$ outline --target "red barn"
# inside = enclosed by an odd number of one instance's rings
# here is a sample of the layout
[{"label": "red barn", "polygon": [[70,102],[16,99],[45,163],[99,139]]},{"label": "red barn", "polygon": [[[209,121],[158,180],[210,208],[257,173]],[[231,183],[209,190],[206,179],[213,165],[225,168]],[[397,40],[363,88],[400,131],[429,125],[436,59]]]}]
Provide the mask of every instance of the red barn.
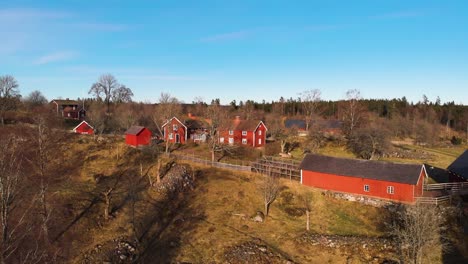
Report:
[{"label": "red barn", "polygon": [[407,164],[362,160],[339,158],[332,157],[313,154],[307,154],[304,158],[300,166],[301,170],[301,184],[328,190],[372,197],[400,202],[413,203],[416,201],[415,197],[421,197],[423,193],[423,182],[427,174],[423,165]]},{"label": "red barn", "polygon": [[187,140],[188,133],[187,128],[177,117],[173,117],[162,126],[164,136],[164,140],[173,143],[180,143],[184,145]]},{"label": "red barn", "polygon": [[219,139],[220,143],[237,144],[256,147],[261,147],[265,145],[267,128],[262,121],[248,120],[241,120],[238,116],[229,127],[221,130]]},{"label": "red barn", "polygon": [[145,146],[150,144],[151,140],[151,135],[152,135],[150,130],[144,127],[140,126],[132,126],[125,132],[126,138],[126,144],[135,147]]},{"label": "red barn", "polygon": [[91,135],[94,134],[94,128],[85,121],[83,121],[73,129],[74,134],[75,133],[82,134],[87,134]]}]

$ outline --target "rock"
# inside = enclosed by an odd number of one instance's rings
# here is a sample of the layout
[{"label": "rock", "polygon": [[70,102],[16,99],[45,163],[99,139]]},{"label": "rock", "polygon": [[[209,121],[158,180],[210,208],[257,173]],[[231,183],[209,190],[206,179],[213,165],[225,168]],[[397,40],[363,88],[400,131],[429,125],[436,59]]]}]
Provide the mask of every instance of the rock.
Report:
[{"label": "rock", "polygon": [[257,212],[256,216],[253,217],[253,221],[256,222],[264,222],[265,217],[263,213],[261,211],[257,211]]}]

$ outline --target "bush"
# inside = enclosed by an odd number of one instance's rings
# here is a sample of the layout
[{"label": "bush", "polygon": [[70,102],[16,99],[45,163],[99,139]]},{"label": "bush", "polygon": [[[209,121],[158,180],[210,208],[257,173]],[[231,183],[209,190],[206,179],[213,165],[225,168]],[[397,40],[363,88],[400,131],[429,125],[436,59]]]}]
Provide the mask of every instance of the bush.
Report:
[{"label": "bush", "polygon": [[454,136],[453,136],[450,141],[452,141],[450,142],[454,145],[461,145],[462,143],[462,139],[458,137]]}]

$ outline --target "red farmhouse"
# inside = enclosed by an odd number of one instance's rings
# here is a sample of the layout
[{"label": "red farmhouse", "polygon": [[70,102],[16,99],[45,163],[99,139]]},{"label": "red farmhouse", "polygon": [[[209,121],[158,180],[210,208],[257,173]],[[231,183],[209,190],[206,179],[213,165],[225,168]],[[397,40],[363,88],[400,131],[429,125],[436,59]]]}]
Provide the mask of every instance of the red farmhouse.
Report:
[{"label": "red farmhouse", "polygon": [[73,129],[74,134],[75,133],[82,134],[90,134],[90,135],[94,134],[94,128],[85,121],[83,121]]},{"label": "red farmhouse", "polygon": [[140,126],[132,126],[125,132],[126,138],[126,144],[135,147],[145,146],[150,144],[151,140],[151,131],[144,127]]},{"label": "red farmhouse", "polygon": [[416,202],[416,197],[421,197],[423,193],[423,182],[427,174],[423,165],[405,164],[374,161],[339,158],[332,157],[313,154],[307,154],[300,165],[301,171],[301,183],[305,185],[333,191],[373,197],[383,199],[401,202],[412,203]]},{"label": "red farmhouse", "polygon": [[239,144],[256,147],[261,147],[265,145],[267,128],[262,121],[248,120],[242,120],[238,117],[236,117],[228,128],[220,131],[220,137],[219,139],[220,143]]},{"label": "red farmhouse", "polygon": [[82,106],[76,101],[75,100],[71,100],[67,98],[66,100],[62,100],[56,99],[51,101],[51,104],[58,115],[64,118],[71,119],[77,119],[81,120],[85,118],[86,112]]},{"label": "red farmhouse", "polygon": [[187,140],[187,126],[184,125],[177,117],[173,117],[162,126],[164,136],[164,140],[173,143],[180,143],[184,144]]}]

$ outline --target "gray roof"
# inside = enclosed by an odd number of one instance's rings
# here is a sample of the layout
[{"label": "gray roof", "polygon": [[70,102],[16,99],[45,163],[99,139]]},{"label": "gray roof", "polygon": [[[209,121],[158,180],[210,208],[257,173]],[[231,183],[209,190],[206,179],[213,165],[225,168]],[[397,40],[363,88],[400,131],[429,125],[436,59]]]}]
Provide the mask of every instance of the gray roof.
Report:
[{"label": "gray roof", "polygon": [[133,135],[137,135],[142,132],[145,128],[146,127],[140,126],[133,126],[129,128],[125,133],[126,134]]},{"label": "gray roof", "polygon": [[434,180],[438,183],[446,183],[450,182],[450,173],[448,170],[436,167],[428,164],[424,164],[424,166],[428,176]]},{"label": "gray roof", "polygon": [[466,151],[458,157],[450,166],[449,164],[448,170],[460,176],[466,180],[468,180],[468,150],[464,150]]},{"label": "gray roof", "polygon": [[300,169],[337,175],[355,177],[378,180],[416,185],[418,181],[422,169],[422,165],[412,164],[393,163],[387,162],[339,158],[314,154],[307,154],[300,165]]}]

